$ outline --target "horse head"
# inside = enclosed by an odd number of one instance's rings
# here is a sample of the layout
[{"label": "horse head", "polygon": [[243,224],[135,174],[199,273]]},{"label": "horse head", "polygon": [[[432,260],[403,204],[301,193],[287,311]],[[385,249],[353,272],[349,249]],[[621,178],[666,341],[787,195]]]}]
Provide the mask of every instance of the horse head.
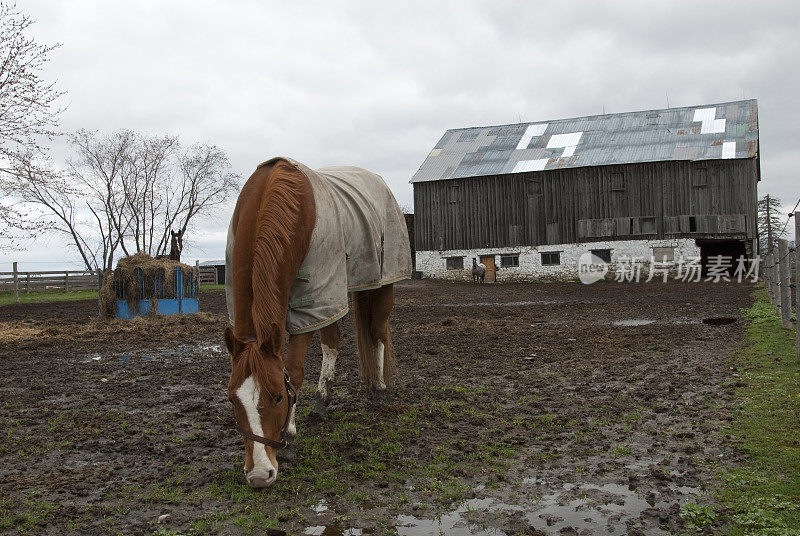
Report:
[{"label": "horse head", "polygon": [[295,433],[292,423],[296,399],[296,393],[290,382],[279,353],[282,344],[280,330],[271,330],[275,334],[267,340],[259,342],[254,337],[246,340],[239,340],[229,325],[225,331],[225,342],[231,357],[232,370],[226,394],[233,407],[235,424],[245,441],[245,458],[244,471],[248,484],[255,488],[267,487],[276,480],[278,473],[277,450],[287,446],[289,436]]}]

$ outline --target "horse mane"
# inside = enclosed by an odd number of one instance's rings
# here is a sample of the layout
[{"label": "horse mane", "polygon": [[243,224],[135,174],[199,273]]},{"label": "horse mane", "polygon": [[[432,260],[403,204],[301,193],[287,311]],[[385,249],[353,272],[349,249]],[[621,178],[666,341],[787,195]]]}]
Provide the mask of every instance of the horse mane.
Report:
[{"label": "horse mane", "polygon": [[[272,171],[259,208],[257,230],[253,244],[253,259],[252,282],[253,294],[252,313],[256,338],[260,345],[273,341],[278,351],[282,349],[286,314],[288,306],[290,288],[309,249],[316,216],[313,203],[313,194],[309,180],[295,167],[285,161],[278,161]],[[308,214],[309,202],[312,210]],[[276,339],[276,332],[281,335]]]},{"label": "horse mane", "polygon": [[[257,383],[263,388],[268,389],[268,360],[263,359],[263,353],[280,356],[284,346],[286,316],[289,299],[289,291],[300,267],[308,252],[316,219],[316,212],[311,184],[305,175],[288,161],[278,160],[261,180],[266,180],[254,224],[252,244],[238,260],[248,262],[251,267],[252,300],[249,309],[255,343],[261,351],[244,350],[241,366],[247,364]],[[246,320],[236,317],[236,324]]]}]

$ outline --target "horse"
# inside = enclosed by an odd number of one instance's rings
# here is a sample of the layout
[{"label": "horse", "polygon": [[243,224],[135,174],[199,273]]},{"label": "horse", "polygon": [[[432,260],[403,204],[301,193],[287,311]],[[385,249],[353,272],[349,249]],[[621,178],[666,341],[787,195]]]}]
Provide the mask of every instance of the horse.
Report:
[{"label": "horse", "polygon": [[477,263],[476,258],[473,258],[472,273],[472,279],[473,283],[479,282],[483,283],[485,282],[486,266],[482,263]]},{"label": "horse", "polygon": [[[245,478],[251,487],[262,488],[274,483],[278,474],[277,452],[296,435],[295,410],[304,377],[306,352],[315,332],[319,331],[323,358],[315,399],[315,408],[323,412],[330,400],[340,334],[338,322],[353,305],[360,377],[367,390],[378,398],[392,384],[395,361],[388,320],[394,303],[393,283],[411,276],[410,248],[404,218],[391,191],[380,176],[356,167],[330,167],[313,171],[292,159],[277,157],[259,165],[240,192],[228,231],[226,251],[226,294],[230,323],[225,329],[224,340],[231,357],[231,372],[226,394],[233,406],[235,426],[245,440]],[[284,353],[285,331],[289,333],[288,346]]]},{"label": "horse", "polygon": [[169,259],[179,262],[183,246],[182,237],[184,231],[182,230],[175,232],[170,229],[171,237],[171,247],[169,255]]},{"label": "horse", "polygon": [[179,262],[183,245],[182,240],[183,230],[177,231],[177,232],[170,230],[171,238],[171,246],[169,254],[162,254],[155,257],[157,259],[168,259],[173,260]]}]

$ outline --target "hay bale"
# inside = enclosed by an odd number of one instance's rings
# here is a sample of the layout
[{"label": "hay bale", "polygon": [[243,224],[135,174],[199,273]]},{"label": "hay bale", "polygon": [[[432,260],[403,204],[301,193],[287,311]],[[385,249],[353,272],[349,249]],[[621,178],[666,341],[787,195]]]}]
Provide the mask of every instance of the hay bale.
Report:
[{"label": "hay bale", "polygon": [[[130,309],[136,313],[139,309],[139,301],[143,299],[151,299],[151,314],[155,314],[157,310],[157,298],[177,298],[177,291],[175,283],[175,275],[177,270],[181,270],[183,278],[185,292],[188,279],[193,270],[191,266],[166,258],[154,258],[142,252],[119,259],[114,272],[107,271],[104,275],[103,282],[99,295],[101,304],[101,315],[106,318],[115,317],[116,313],[117,287],[124,289],[124,295]],[[163,294],[157,291],[155,285],[157,273],[163,269]]]}]

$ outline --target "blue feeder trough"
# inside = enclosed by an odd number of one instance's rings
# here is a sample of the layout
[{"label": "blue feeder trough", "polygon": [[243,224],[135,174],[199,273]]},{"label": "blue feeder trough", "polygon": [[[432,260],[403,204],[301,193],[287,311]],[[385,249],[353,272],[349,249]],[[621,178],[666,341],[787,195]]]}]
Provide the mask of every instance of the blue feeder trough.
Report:
[{"label": "blue feeder trough", "polygon": [[115,272],[114,281],[114,288],[116,296],[116,317],[123,319],[130,319],[136,316],[147,316],[151,314],[151,309],[155,306],[155,313],[162,315],[185,314],[197,313],[199,309],[198,292],[198,277],[193,269],[185,278],[182,269],[176,269],[174,273],[174,290],[168,294],[165,282],[165,272],[163,268],[159,268],[155,273],[152,289],[147,286],[141,269],[137,267],[134,272],[137,283],[140,287],[139,296],[143,297],[138,302],[138,312],[131,309],[126,299],[126,289],[120,272]]}]

